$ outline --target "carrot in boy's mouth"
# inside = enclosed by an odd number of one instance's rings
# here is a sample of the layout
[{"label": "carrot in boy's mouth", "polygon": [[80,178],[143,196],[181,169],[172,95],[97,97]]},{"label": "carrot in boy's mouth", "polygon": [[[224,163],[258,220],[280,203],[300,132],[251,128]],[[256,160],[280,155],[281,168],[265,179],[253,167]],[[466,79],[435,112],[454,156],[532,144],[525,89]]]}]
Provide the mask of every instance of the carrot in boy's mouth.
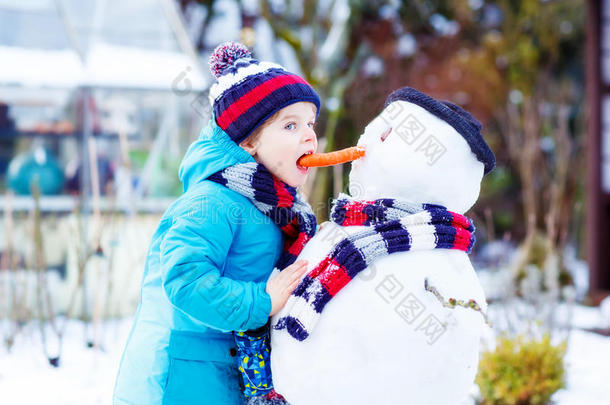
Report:
[{"label": "carrot in boy's mouth", "polygon": [[325,153],[314,153],[307,155],[305,155],[298,159],[297,164],[304,167],[316,167],[331,166],[352,161],[362,157],[365,155],[365,149],[361,146],[354,146],[342,150]]}]

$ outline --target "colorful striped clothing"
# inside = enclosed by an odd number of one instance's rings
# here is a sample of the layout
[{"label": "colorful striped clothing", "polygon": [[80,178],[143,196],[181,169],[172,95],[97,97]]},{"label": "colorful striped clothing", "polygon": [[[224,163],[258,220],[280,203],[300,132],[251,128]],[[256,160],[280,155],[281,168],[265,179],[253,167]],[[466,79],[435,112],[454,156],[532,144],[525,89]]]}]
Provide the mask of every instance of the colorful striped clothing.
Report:
[{"label": "colorful striped clothing", "polygon": [[342,239],[322,261],[303,278],[288,300],[282,313],[288,313],[279,319],[273,327],[278,330],[285,329],[291,336],[300,341],[306,339],[312,332],[324,308],[337,293],[360,272],[378,259],[393,253],[412,250],[455,249],[470,253],[475,241],[473,224],[470,219],[462,215],[448,211],[445,207],[433,204],[413,204],[392,199],[381,199],[373,201],[358,201],[341,194],[332,209],[331,220],[341,226],[365,226],[364,230]]},{"label": "colorful striped clothing", "polygon": [[[279,226],[285,237],[284,249],[276,265],[277,269],[282,270],[294,262],[309,239],[314,235],[316,228],[316,219],[311,208],[297,192],[295,188],[290,186],[274,177],[264,166],[254,162],[232,166],[213,174],[208,179],[224,186],[246,197],[263,213]],[[246,403],[284,403],[281,396],[273,390],[270,362],[269,331],[268,323],[258,330],[243,332],[234,332],[240,371],[244,385],[244,395],[248,398]]]},{"label": "colorful striped clothing", "polygon": [[224,186],[246,197],[264,214],[280,227],[285,237],[284,251],[276,264],[277,269],[282,270],[294,262],[307,242],[314,235],[316,228],[316,219],[310,206],[297,192],[295,188],[275,178],[264,166],[254,162],[250,162],[229,167],[212,175],[208,179]]}]

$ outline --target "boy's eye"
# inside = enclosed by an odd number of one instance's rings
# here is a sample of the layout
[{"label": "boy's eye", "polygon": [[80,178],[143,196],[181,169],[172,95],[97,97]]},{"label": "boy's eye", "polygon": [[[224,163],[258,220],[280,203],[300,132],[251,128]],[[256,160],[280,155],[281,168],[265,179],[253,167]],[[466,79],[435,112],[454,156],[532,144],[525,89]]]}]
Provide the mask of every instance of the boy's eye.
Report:
[{"label": "boy's eye", "polygon": [[285,125],[285,129],[290,130],[292,130],[296,128],[296,124],[294,123],[289,123]]},{"label": "boy's eye", "polygon": [[308,125],[310,128],[314,128],[315,124],[315,122],[309,122]]}]

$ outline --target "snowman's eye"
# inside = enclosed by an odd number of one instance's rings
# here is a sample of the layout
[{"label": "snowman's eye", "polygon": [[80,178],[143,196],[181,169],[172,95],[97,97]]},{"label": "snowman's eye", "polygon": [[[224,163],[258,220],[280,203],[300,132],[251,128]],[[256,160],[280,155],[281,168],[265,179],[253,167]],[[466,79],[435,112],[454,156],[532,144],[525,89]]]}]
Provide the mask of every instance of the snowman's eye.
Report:
[{"label": "snowman's eye", "polygon": [[389,135],[392,130],[392,127],[389,127],[381,136],[381,141],[384,142]]}]

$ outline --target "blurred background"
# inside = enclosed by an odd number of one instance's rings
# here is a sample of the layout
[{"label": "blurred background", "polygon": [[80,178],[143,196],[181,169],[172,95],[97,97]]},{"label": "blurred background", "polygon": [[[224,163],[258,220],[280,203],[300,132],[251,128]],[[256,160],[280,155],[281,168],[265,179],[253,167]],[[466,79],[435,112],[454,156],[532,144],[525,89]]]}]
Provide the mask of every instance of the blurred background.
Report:
[{"label": "blurred background", "polygon": [[[136,307],[147,246],[164,210],[183,191],[177,175],[181,157],[211,116],[207,95],[213,81],[206,60],[218,43],[237,39],[251,48],[258,59],[273,61],[306,78],[320,93],[323,107],[316,128],[322,152],[354,145],[366,124],[381,111],[386,96],[404,85],[461,105],[483,123],[484,135],[498,159],[497,168],[484,179],[479,200],[467,214],[475,220],[477,243],[471,257],[488,297],[491,323],[471,403],[500,404],[610,404],[610,299],[610,146],[610,0],[416,0],[407,2],[375,0],[0,0],[0,401],[9,404],[109,404],[116,370]],[[314,170],[303,190],[321,223],[327,218],[331,197],[347,190],[348,165]]]}]

